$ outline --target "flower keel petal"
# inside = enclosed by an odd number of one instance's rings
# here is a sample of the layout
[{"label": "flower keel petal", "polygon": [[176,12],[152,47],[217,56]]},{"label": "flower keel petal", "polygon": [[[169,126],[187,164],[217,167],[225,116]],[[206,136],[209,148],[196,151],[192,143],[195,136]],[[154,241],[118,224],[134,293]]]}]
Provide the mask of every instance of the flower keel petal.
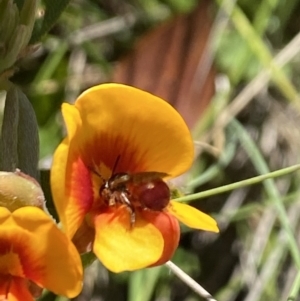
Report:
[{"label": "flower keel petal", "polygon": [[170,260],[178,246],[180,235],[180,229],[179,224],[176,218],[169,214],[164,212],[157,212],[146,210],[142,212],[143,218],[153,224],[161,233],[164,239],[164,247],[163,251],[159,260],[150,266],[155,266],[163,264],[169,260]]}]

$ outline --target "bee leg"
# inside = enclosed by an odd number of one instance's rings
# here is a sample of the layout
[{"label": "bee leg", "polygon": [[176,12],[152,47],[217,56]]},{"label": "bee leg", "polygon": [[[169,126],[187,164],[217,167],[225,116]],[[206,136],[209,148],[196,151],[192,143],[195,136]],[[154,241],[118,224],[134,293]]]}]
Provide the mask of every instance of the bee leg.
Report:
[{"label": "bee leg", "polygon": [[132,229],[136,220],[136,217],[135,212],[133,207],[129,208],[131,209],[130,212],[131,210],[130,215],[130,225],[131,229]]},{"label": "bee leg", "polygon": [[108,205],[109,207],[114,206],[116,206],[116,202],[114,197],[111,197],[109,200]]},{"label": "bee leg", "polygon": [[121,193],[122,199],[123,204],[125,204],[128,211],[129,211],[130,215],[130,229],[132,229],[136,220],[136,217],[134,208],[124,192]]}]

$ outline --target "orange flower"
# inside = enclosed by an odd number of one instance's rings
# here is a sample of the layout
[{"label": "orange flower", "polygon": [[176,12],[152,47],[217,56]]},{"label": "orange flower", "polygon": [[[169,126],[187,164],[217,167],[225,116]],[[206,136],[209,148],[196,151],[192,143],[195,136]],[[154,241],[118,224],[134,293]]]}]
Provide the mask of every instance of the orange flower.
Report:
[{"label": "orange flower", "polygon": [[39,208],[29,206],[18,209],[11,213],[6,207],[0,207],[0,300],[16,301],[20,300],[25,301],[32,301],[41,294],[42,288],[46,288],[55,293],[61,295],[65,295],[70,298],[78,295],[82,287],[82,267],[79,254],[74,246],[65,235],[59,230],[51,219]]},{"label": "orange flower", "polygon": [[[55,152],[51,175],[51,183],[54,201],[64,229],[68,236],[72,237],[79,250],[83,252],[92,248],[96,255],[109,270],[116,272],[138,269],[164,263],[170,259],[178,245],[180,231],[177,219],[191,227],[218,232],[216,222],[210,217],[190,206],[172,201],[166,201],[166,186],[160,178],[170,179],[183,173],[191,166],[193,159],[193,143],[188,129],[180,115],[165,101],[148,93],[135,88],[119,84],[104,84],[92,88],[84,92],[73,105],[63,104],[62,111],[67,127],[68,135]],[[149,184],[147,178],[155,187],[160,186],[154,195],[160,195],[158,202],[150,195],[146,205],[136,196]],[[140,185],[145,185],[140,192]],[[160,206],[161,198],[164,205]]]}]

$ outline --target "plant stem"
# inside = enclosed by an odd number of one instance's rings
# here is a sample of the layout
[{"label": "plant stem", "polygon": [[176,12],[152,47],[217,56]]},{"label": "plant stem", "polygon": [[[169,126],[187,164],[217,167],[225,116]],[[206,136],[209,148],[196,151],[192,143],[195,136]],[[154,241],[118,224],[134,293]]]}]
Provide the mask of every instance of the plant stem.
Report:
[{"label": "plant stem", "polygon": [[255,177],[230,184],[215,188],[211,189],[201,192],[182,197],[176,199],[176,201],[181,202],[187,202],[203,198],[222,193],[236,189],[255,184],[259,183],[267,179],[283,176],[296,171],[300,169],[300,164],[297,164],[292,166],[268,173]]},{"label": "plant stem", "polygon": [[164,264],[173,272],[173,273],[187,285],[196,293],[200,296],[210,301],[218,301],[212,297],[210,293],[209,293],[199,284],[182,270],[176,265],[173,262],[169,261]]}]

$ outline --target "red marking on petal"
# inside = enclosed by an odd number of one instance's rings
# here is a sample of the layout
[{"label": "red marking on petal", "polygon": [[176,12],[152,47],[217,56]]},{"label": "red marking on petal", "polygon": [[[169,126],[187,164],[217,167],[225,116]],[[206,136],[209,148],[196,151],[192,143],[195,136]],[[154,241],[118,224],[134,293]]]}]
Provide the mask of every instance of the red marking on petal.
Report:
[{"label": "red marking on petal", "polygon": [[26,269],[26,263],[30,259],[30,254],[27,253],[28,248],[25,243],[21,241],[17,236],[11,236],[12,233],[8,233],[2,232],[0,243],[1,247],[0,252],[0,274],[9,274],[13,276],[17,276],[22,277],[27,276]]},{"label": "red marking on petal", "polygon": [[[120,136],[116,136],[112,134],[102,134],[101,136],[97,136],[93,137],[93,139],[89,141],[81,152],[82,153],[82,157],[86,165],[92,167],[97,167],[99,173],[105,178],[110,178],[112,170],[119,155],[120,159],[118,163],[114,172],[116,173],[121,172],[130,172],[130,173],[146,171],[144,167],[144,161],[143,154],[140,153],[138,147],[134,145],[133,141]],[[101,165],[105,165],[106,169]]]},{"label": "red marking on petal", "polygon": [[80,157],[76,157],[78,158],[72,162],[71,171],[71,178],[69,182],[69,190],[72,197],[74,197],[84,212],[88,212],[91,207],[93,203],[93,189],[91,177],[91,172],[87,166],[85,165]]},{"label": "red marking on petal", "polygon": [[[63,227],[68,236],[72,237],[78,229],[83,221],[85,216],[89,211],[93,204],[94,199],[94,195],[91,172],[87,166],[83,162],[82,158],[77,154],[70,154],[69,159],[68,157],[69,162],[65,178],[65,186],[66,184],[65,193],[65,199],[60,201],[65,203],[61,206],[59,214]],[[57,203],[60,200],[56,200]]]},{"label": "red marking on petal", "polygon": [[17,301],[34,301],[33,297],[30,292],[28,286],[28,282],[25,278],[14,277],[6,275],[0,275],[0,300]]}]

